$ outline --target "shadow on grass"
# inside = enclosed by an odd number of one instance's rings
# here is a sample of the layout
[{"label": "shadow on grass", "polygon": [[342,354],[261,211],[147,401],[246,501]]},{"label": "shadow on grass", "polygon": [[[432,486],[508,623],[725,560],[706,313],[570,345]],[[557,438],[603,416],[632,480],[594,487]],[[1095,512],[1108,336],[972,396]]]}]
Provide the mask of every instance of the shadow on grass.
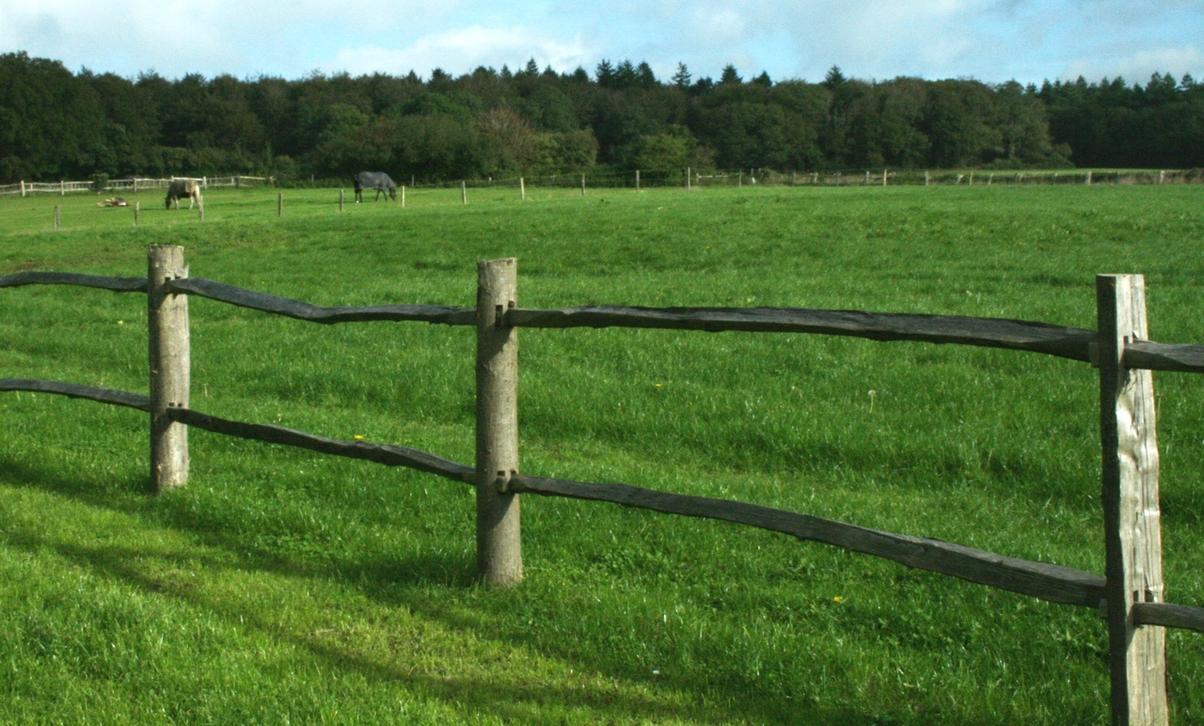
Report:
[{"label": "shadow on grass", "polygon": [[[700,664],[686,665],[678,676],[641,677],[601,655],[580,653],[573,642],[552,643],[509,622],[512,616],[506,598],[472,598],[471,609],[453,607],[430,591],[432,587],[455,591],[475,587],[474,563],[465,558],[373,556],[316,561],[286,557],[257,545],[246,537],[216,530],[214,521],[186,507],[144,506],[145,479],[136,476],[121,481],[69,478],[51,469],[0,458],[0,480],[74,499],[89,506],[133,517],[152,527],[172,528],[219,554],[158,550],[147,552],[126,548],[60,542],[32,528],[5,527],[0,537],[12,545],[36,551],[52,551],[75,563],[141,591],[177,599],[301,649],[336,669],[381,682],[398,682],[421,694],[521,722],[537,717],[540,706],[557,706],[570,712],[583,708],[627,720],[643,721],[686,720],[698,722],[765,721],[875,723],[874,715],[812,704],[825,700],[825,693],[796,694],[795,698],[748,688],[748,682],[732,683],[717,679]],[[646,689],[650,695],[633,694],[609,687],[485,682],[475,678],[417,672],[323,640],[318,633],[300,632],[285,623],[247,610],[232,602],[146,574],[136,563],[145,556],[184,568],[201,567],[210,572],[235,569],[291,578],[317,578],[355,591],[386,607],[403,607],[423,618],[486,643],[521,646],[576,667],[582,674]],[[582,613],[582,602],[563,611],[564,622],[603,621],[605,613]],[[672,704],[683,694],[692,694],[688,708]]]}]

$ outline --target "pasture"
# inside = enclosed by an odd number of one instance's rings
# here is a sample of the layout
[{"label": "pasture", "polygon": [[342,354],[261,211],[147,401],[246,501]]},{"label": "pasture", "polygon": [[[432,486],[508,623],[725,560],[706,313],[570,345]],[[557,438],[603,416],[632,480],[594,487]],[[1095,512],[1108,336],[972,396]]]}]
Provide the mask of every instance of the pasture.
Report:
[{"label": "pasture", "polygon": [[[473,585],[472,492],[429,476],[192,431],[192,483],[161,498],[147,497],[146,415],[52,396],[0,394],[0,721],[614,722],[1095,723],[1108,718],[1106,629],[1097,615],[747,528],[566,500],[524,498],[524,584],[494,592]],[[319,304],[427,303],[472,306],[477,259],[519,257],[519,303],[533,308],[596,304],[808,307],[1008,317],[1095,328],[1094,273],[1144,273],[1154,340],[1203,343],[1204,212],[1199,187],[791,188],[529,191],[482,189],[409,190],[407,203],[338,204],[338,190],[286,190],[280,217],[275,189],[206,191],[204,224],[186,210],[163,211],[162,192],[145,193],[137,228],[128,209],[97,209],[94,197],[0,198],[0,274],[35,269],[140,276],[148,243],[184,244],[192,275]],[[1087,365],[1018,352],[795,335],[585,329],[521,331],[520,454],[524,473],[633,484],[763,504],[1102,573],[1097,378]],[[195,299],[192,303],[192,405],[214,415],[420,448],[463,463],[473,461],[472,332],[419,324],[309,325]],[[0,289],[0,377],[51,378],[133,391],[146,390],[145,299],[69,287]],[[1204,378],[1184,374],[1155,374],[1162,467],[1164,567],[1168,601],[1204,604]],[[1204,722],[1204,636],[1174,629],[1168,633],[1172,722]]]}]

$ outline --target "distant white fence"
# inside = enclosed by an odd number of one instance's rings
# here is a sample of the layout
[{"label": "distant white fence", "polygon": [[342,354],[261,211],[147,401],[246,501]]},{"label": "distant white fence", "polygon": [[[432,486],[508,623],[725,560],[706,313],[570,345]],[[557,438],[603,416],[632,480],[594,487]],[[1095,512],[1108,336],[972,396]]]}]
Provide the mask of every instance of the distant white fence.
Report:
[{"label": "distant white fence", "polygon": [[34,194],[60,194],[96,191],[125,191],[136,192],[147,189],[165,188],[174,180],[190,180],[200,182],[203,188],[218,187],[248,187],[275,183],[274,177],[259,177],[239,175],[210,177],[186,177],[176,176],[165,178],[134,177],[123,179],[109,179],[102,188],[97,190],[93,181],[30,182],[22,181],[16,184],[0,185],[0,195],[19,195],[25,197]]}]

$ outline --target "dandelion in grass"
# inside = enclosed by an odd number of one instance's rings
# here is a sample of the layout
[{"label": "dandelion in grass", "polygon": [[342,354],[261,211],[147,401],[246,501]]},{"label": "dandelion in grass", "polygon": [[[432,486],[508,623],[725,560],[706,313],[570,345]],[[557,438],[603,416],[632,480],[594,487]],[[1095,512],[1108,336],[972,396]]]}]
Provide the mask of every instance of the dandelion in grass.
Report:
[{"label": "dandelion in grass", "polygon": [[358,442],[359,441],[364,441],[366,437],[362,434],[354,434],[352,439]]},{"label": "dandelion in grass", "polygon": [[832,599],[833,603],[838,605],[843,603],[845,599],[843,595],[835,595]]}]

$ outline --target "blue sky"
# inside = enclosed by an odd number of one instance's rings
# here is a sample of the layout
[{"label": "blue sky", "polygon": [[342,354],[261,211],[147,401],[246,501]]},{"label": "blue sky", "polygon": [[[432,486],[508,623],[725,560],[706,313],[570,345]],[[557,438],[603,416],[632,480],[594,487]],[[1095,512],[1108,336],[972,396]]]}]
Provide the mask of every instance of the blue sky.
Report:
[{"label": "blue sky", "polygon": [[457,75],[481,65],[519,67],[529,59],[563,72],[582,66],[591,72],[600,59],[647,61],[661,79],[670,76],[680,61],[696,76],[717,76],[729,62],[746,78],[767,71],[774,80],[793,78],[816,81],[834,64],[849,76],[873,80],[908,75],[930,78],[971,77],[988,82],[1117,77],[1143,82],[1155,71],[1204,79],[1204,0],[745,0],[619,0],[583,2],[444,0],[345,1],[315,0],[128,0],[112,3],[78,0],[0,0],[0,52],[19,51],[60,60],[71,70],[111,71],[130,78],[150,69],[171,78],[195,71],[209,77],[226,72],[241,78],[269,75],[298,79],[315,71],[405,74],[412,69],[425,78],[435,66]]}]

